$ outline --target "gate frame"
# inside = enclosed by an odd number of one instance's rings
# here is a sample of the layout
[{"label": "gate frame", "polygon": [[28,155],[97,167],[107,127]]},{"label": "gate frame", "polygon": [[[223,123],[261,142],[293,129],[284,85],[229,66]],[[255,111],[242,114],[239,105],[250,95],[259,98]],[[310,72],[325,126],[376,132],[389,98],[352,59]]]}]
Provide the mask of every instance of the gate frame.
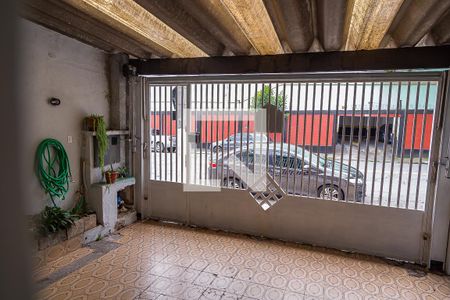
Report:
[{"label": "gate frame", "polygon": [[[444,71],[439,71],[421,72],[407,72],[384,73],[376,72],[346,73],[328,73],[324,74],[314,73],[270,74],[229,75],[169,76],[142,76],[141,87],[141,105],[137,105],[143,130],[142,134],[144,143],[148,145],[150,128],[149,115],[149,101],[147,89],[151,84],[164,85],[188,85],[194,83],[227,83],[231,82],[248,83],[259,83],[263,81],[290,83],[294,82],[313,82],[318,81],[322,83],[331,82],[339,82],[404,81],[437,81],[439,85],[438,89],[432,137],[433,144],[439,144],[442,134],[443,94],[447,83]],[[437,162],[439,158],[439,146],[434,146],[430,152],[430,166],[428,173],[430,180],[427,191],[421,227],[422,231],[422,241],[418,258],[415,262],[429,266],[430,260],[431,234],[433,219],[434,199],[436,187]],[[152,218],[158,218],[151,202],[153,197],[151,188],[150,171],[150,147],[142,148],[143,171],[143,183],[141,200],[142,216],[148,216]],[[168,219],[192,225],[191,218],[189,195],[184,195],[186,203],[185,209],[186,217],[178,218],[168,217]],[[384,255],[381,253],[373,253],[363,250],[363,252],[378,255]],[[163,186],[172,183],[162,182]],[[296,196],[295,198],[309,198]],[[388,207],[387,209],[401,209]],[[313,201],[321,201],[319,198]],[[235,231],[237,229],[229,228]]]}]

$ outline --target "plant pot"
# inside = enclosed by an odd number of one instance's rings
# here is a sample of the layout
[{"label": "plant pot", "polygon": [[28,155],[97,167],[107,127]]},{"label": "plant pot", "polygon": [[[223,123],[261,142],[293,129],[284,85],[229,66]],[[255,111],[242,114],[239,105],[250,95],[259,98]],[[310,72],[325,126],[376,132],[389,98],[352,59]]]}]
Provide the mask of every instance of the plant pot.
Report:
[{"label": "plant pot", "polygon": [[105,172],[105,176],[106,182],[107,184],[111,184],[115,182],[117,179],[119,175],[119,173],[114,171],[115,172],[107,171],[109,172]]},{"label": "plant pot", "polygon": [[96,126],[97,121],[95,117],[88,117],[86,118],[85,119],[85,126],[86,130],[91,131],[96,131]]}]

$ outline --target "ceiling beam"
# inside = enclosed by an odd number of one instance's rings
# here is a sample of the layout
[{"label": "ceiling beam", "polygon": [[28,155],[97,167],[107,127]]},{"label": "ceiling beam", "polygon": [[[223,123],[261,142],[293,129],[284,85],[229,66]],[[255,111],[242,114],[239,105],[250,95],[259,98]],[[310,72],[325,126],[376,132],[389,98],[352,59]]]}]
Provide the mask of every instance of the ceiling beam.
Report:
[{"label": "ceiling beam", "polygon": [[253,51],[255,51],[247,38],[236,23],[233,17],[219,0],[178,0],[179,4],[190,14],[207,30],[226,47],[225,52],[231,52],[236,55],[246,55]]},{"label": "ceiling beam", "polygon": [[352,13],[348,27],[345,48],[347,50],[375,49],[379,47],[382,40],[389,28],[404,0],[355,0],[350,4],[354,6],[351,8]]},{"label": "ceiling beam", "polygon": [[389,34],[399,47],[410,46],[415,46],[450,9],[450,1],[446,0],[407,0],[401,10],[396,17],[389,31]]},{"label": "ceiling beam", "polygon": [[145,47],[121,33],[116,31],[68,5],[60,1],[48,0],[28,0],[22,2],[23,6],[22,13],[25,18],[61,33],[69,36],[109,52],[123,52],[139,58],[150,58],[152,54],[155,54],[155,50]]},{"label": "ceiling beam", "polygon": [[325,51],[337,51],[341,49],[344,43],[345,21],[347,9],[347,3],[350,1],[344,0],[335,0],[331,1],[327,0],[317,0],[317,25],[318,37]]},{"label": "ceiling beam", "polygon": [[447,12],[441,19],[433,28],[432,31],[432,35],[437,44],[445,44],[450,43],[450,8]]},{"label": "ceiling beam", "polygon": [[116,50],[114,46],[103,40],[90,35],[83,31],[63,21],[45,13],[31,6],[23,5],[20,11],[21,17],[59,33],[75,39],[81,42],[86,44],[108,52],[113,52]]},{"label": "ceiling beam", "polygon": [[167,56],[182,57],[203,57],[208,55],[205,52],[192,43],[135,2],[131,0],[61,0],[63,1],[117,30],[128,35],[134,39],[147,46],[155,49],[160,53]]},{"label": "ceiling beam", "polygon": [[134,0],[140,5],[159,19],[201,49],[210,56],[215,56],[222,55],[225,47],[216,38],[183,8],[178,0]]},{"label": "ceiling beam", "polygon": [[284,51],[270,18],[262,0],[243,0],[239,1],[231,0],[220,0],[233,17],[236,22],[244,34],[256,50],[258,54],[262,55],[279,54],[284,53]]},{"label": "ceiling beam", "polygon": [[449,46],[421,47],[350,51],[287,54],[279,55],[255,56],[216,57],[208,58],[165,59],[139,60],[131,60],[130,64],[136,67],[139,75],[189,75],[212,74],[241,74],[286,73],[325,72],[370,71],[400,70],[405,69],[425,69],[446,68],[450,67],[450,45]]},{"label": "ceiling beam", "polygon": [[310,1],[306,0],[264,0],[264,3],[278,36],[282,43],[286,42],[292,52],[306,52],[311,46],[314,39],[314,35],[311,15],[312,13]]}]

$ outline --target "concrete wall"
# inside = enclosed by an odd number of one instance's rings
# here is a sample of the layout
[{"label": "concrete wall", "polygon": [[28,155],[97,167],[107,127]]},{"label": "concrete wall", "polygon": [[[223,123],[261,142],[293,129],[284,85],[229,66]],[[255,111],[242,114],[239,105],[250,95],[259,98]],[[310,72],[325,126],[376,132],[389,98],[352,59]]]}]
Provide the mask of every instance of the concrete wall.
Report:
[{"label": "concrete wall", "polygon": [[[108,123],[109,116],[109,90],[107,76],[107,55],[102,51],[30,22],[22,20],[20,24],[22,34],[20,60],[22,64],[19,85],[21,96],[24,100],[24,109],[22,113],[26,116],[23,130],[25,143],[23,153],[26,179],[23,181],[29,183],[24,187],[27,199],[26,214],[38,214],[46,204],[50,204],[48,196],[44,194],[35,174],[35,152],[38,145],[44,138],[55,138],[62,142],[69,156],[71,165],[73,178],[67,198],[60,204],[64,208],[69,208],[73,206],[75,198],[74,196],[80,185],[80,164],[82,120],[86,116],[92,114],[104,115]],[[47,101],[52,97],[56,97],[62,100],[61,106],[50,106]],[[68,136],[72,136],[72,143],[68,144]],[[9,199],[10,203],[14,203],[14,199]]]}]

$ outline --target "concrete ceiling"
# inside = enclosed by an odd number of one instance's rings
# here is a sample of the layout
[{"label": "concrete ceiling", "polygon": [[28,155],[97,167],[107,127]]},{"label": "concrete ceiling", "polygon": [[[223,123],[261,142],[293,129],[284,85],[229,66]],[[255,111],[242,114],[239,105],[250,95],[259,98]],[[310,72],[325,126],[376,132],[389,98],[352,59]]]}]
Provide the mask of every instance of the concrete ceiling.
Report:
[{"label": "concrete ceiling", "polygon": [[26,18],[62,33],[68,35],[109,52],[124,52],[138,58],[227,56],[238,55],[263,55],[325,51],[370,50],[370,49],[441,45],[450,43],[450,0],[183,0],[25,0],[21,14]]}]

